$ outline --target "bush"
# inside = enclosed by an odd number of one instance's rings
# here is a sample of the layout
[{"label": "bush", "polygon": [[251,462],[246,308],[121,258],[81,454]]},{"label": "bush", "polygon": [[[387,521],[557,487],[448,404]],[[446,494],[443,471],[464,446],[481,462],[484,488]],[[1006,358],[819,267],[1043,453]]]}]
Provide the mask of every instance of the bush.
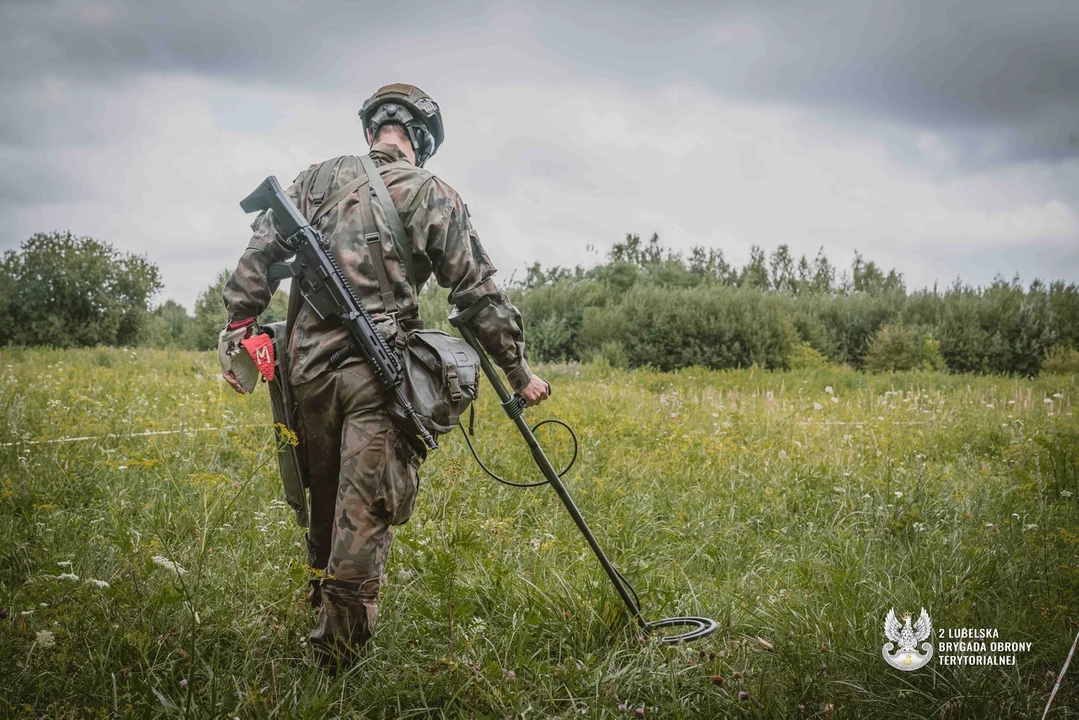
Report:
[{"label": "bush", "polygon": [[36,233],[24,242],[19,251],[8,251],[0,262],[0,344],[69,346],[116,345],[134,345],[149,316],[149,299],[162,287],[157,267],[141,256],[120,253],[109,244],[87,237],[77,238],[69,232]]},{"label": "bush", "polygon": [[591,349],[583,354],[583,360],[586,362],[597,362],[604,363],[613,368],[622,369],[628,368],[629,362],[623,345],[618,341],[606,341],[597,348]]},{"label": "bush", "polygon": [[830,364],[827,358],[806,341],[793,346],[789,358],[789,366],[791,370],[810,369],[818,369],[826,367]]},{"label": "bush", "polygon": [[1045,374],[1063,375],[1070,374],[1079,374],[1079,350],[1069,347],[1058,346],[1053,348],[1048,352],[1042,365],[1041,372]]},{"label": "bush", "polygon": [[690,366],[698,366],[716,369],[748,367],[754,364],[768,368],[784,368],[796,335],[793,325],[780,311],[780,298],[757,290],[732,288],[724,286],[703,286],[691,289],[673,290],[647,286],[631,288],[617,303],[603,308],[589,307],[584,311],[581,336],[584,347],[598,351],[611,341],[621,343],[629,367],[649,366],[665,371]]},{"label": "bush", "polygon": [[939,351],[939,343],[926,334],[902,327],[889,325],[882,328],[871,339],[865,358],[865,368],[872,372],[891,372],[913,370],[944,370],[944,363]]}]

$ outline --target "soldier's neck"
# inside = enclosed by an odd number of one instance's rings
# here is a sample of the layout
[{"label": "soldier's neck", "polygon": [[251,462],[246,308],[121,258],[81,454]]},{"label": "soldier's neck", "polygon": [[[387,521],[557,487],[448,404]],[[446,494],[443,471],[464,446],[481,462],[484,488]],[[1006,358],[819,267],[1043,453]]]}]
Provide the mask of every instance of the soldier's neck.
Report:
[{"label": "soldier's neck", "polygon": [[405,139],[395,134],[387,133],[378,139],[378,143],[385,143],[393,145],[400,150],[411,164],[416,165],[415,152],[410,143]]}]

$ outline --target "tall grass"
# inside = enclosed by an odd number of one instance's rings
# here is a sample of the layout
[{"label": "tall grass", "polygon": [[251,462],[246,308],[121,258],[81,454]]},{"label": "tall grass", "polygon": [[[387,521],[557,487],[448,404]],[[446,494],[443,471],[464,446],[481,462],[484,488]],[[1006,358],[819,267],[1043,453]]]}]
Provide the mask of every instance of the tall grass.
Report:
[{"label": "tall grass", "polygon": [[[642,707],[647,717],[797,717],[800,704],[806,717],[866,717],[1037,717],[1079,624],[1079,426],[1072,406],[1079,384],[1075,374],[1026,380],[911,373],[875,377],[836,367],[788,372],[683,370],[673,374],[616,370],[602,363],[540,366],[556,391],[530,418],[560,417],[577,428],[582,456],[565,481],[613,561],[638,588],[648,617],[698,613],[718,619],[720,631],[697,644],[669,647],[639,636],[574,526],[549,489],[513,490],[485,480],[456,436],[425,465],[415,517],[396,535],[375,639],[363,660],[347,674],[327,676],[309,659],[304,639],[314,617],[304,600],[302,533],[279,496],[265,388],[241,398],[219,381],[211,354],[103,349],[94,351],[5,350],[0,355],[0,444],[0,485],[0,659],[0,714],[15,717],[324,717],[623,717]],[[931,666],[910,674],[891,669],[880,657],[885,612],[915,612],[924,605],[937,628],[998,627],[1002,639],[1034,643],[1013,668]],[[477,446],[495,470],[532,480],[538,473],[488,387],[478,403]],[[1053,717],[1076,717],[1079,704],[1074,678],[1066,678]],[[557,467],[569,455],[568,439],[546,426],[539,432]],[[31,445],[27,441],[177,429],[191,432]]]}]

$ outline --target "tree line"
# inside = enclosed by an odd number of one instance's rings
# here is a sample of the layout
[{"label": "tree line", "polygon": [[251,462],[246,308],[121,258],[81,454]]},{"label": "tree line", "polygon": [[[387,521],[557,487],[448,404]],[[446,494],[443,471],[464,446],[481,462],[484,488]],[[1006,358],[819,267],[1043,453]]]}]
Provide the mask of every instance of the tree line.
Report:
[{"label": "tree line", "polygon": [[[748,263],[735,267],[718,248],[693,247],[687,255],[665,248],[655,233],[647,242],[630,233],[610,251],[605,263],[589,268],[531,266],[521,280],[510,280],[508,291],[526,318],[527,353],[535,361],[603,361],[619,367],[651,366],[665,371],[694,365],[712,368],[757,367],[776,369],[838,363],[872,371],[924,368],[966,372],[1034,375],[1044,370],[1079,372],[1079,290],[1075,283],[1007,280],[1000,276],[984,288],[965,285],[958,280],[948,286],[907,290],[901,273],[879,267],[856,252],[851,268],[839,270],[821,250],[812,258],[794,256],[786,244],[769,253],[753,245]],[[230,271],[225,270],[197,297],[194,316],[172,299],[152,307],[151,300],[162,287],[157,267],[141,256],[121,253],[105,242],[58,232],[36,234],[0,261],[0,345],[143,345],[201,350],[213,348],[226,319],[220,293]],[[448,309],[445,292],[430,282],[421,299],[421,307],[428,324],[444,324]],[[288,297],[278,290],[260,322],[283,320]]]}]

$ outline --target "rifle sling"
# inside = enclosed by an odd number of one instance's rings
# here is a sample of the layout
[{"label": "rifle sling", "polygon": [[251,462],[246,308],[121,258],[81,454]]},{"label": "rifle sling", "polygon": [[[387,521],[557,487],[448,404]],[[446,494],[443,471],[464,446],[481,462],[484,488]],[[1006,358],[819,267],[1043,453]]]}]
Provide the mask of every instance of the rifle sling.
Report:
[{"label": "rifle sling", "polygon": [[360,161],[375,193],[377,199],[383,210],[392,234],[392,238],[398,252],[404,264],[409,285],[415,293],[418,301],[419,288],[416,283],[416,277],[413,258],[402,220],[374,163],[370,156],[360,156]]}]

